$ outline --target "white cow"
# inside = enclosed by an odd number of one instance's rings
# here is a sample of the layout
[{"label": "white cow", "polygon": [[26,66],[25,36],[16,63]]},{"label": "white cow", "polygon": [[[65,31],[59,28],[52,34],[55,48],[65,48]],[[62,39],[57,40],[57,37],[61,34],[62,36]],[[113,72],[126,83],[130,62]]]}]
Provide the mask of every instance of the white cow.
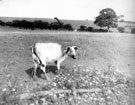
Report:
[{"label": "white cow", "polygon": [[66,59],[68,57],[72,57],[70,58],[76,59],[76,50],[79,49],[75,46],[67,47],[65,51],[62,51],[62,45],[55,43],[35,43],[33,47],[32,48],[32,55],[35,67],[33,72],[33,76],[35,77],[37,68],[39,66],[42,71],[43,69],[44,74],[47,80],[48,78],[46,74],[46,65],[49,63],[54,62],[57,66],[58,71],[60,68],[60,63]]}]

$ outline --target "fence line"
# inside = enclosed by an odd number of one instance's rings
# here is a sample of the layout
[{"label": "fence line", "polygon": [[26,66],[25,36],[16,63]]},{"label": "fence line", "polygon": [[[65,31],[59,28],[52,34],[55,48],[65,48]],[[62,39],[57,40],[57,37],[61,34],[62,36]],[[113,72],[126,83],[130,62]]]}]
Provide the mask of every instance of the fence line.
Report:
[{"label": "fence line", "polygon": [[94,88],[96,89],[78,89],[68,90],[70,89],[66,90],[53,90],[45,91],[41,91],[33,93],[25,93],[18,96],[17,97],[17,98],[22,99],[27,99],[33,96],[43,96],[49,94],[54,94],[67,93],[85,93],[98,92],[102,90],[98,88]]}]

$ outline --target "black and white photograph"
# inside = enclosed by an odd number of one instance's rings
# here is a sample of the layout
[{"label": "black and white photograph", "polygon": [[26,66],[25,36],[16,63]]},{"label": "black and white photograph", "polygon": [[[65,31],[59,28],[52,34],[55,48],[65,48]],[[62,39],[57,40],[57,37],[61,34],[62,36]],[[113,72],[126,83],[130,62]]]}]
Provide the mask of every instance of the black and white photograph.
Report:
[{"label": "black and white photograph", "polygon": [[135,0],[0,0],[0,105],[135,105]]}]

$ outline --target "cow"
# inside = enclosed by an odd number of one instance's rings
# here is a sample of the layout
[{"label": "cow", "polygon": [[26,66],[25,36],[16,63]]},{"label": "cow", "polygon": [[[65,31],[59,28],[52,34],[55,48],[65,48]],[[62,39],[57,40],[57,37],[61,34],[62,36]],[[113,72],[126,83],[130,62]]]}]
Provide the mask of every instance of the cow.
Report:
[{"label": "cow", "polygon": [[36,72],[38,67],[40,67],[40,69],[44,72],[44,76],[45,76],[47,80],[48,78],[46,72],[46,66],[48,63],[52,63],[54,62],[57,66],[57,70],[61,69],[60,68],[60,64],[67,58],[70,57],[74,59],[76,59],[76,50],[79,48],[76,46],[70,46],[66,48],[67,49],[63,51],[62,47],[63,49],[62,45],[61,45],[57,43],[35,43],[32,47],[32,56],[35,67],[34,68],[33,74],[33,78],[35,78]]}]

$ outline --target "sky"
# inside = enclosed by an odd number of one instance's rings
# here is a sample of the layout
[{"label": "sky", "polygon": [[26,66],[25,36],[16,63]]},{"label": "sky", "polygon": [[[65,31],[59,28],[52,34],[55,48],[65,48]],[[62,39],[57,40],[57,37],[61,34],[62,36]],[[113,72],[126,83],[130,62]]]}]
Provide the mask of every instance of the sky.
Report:
[{"label": "sky", "polygon": [[135,0],[0,0],[0,16],[7,17],[31,17],[36,18],[34,17],[43,18],[50,18],[59,17],[57,18],[62,19],[81,20],[86,20],[86,19],[90,20],[94,20],[96,16],[100,15],[99,14],[99,11],[105,8],[111,8],[115,11],[118,16],[120,15],[124,15],[124,19],[130,21],[135,21]]}]

